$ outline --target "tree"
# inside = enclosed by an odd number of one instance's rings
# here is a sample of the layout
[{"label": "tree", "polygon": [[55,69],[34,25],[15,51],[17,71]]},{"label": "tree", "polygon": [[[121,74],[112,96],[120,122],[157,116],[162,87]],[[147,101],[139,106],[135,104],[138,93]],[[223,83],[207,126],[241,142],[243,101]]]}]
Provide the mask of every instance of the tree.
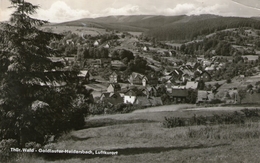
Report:
[{"label": "tree", "polygon": [[0,95],[0,139],[15,139],[22,148],[26,142],[33,141],[43,144],[45,135],[56,135],[69,130],[74,127],[71,123],[75,117],[76,113],[81,111],[82,106],[74,102],[78,99],[74,87],[74,82],[77,72],[59,71],[64,65],[52,62],[48,57],[55,53],[53,49],[49,48],[50,41],[55,37],[58,38],[61,36],[55,34],[42,31],[37,28],[48,22],[32,18],[31,15],[36,13],[37,6],[22,0],[10,0],[11,7],[15,9],[8,23],[1,23],[0,31],[2,39],[0,45]]},{"label": "tree", "polygon": [[238,91],[238,95],[240,100],[240,104],[242,101],[246,96],[246,90],[242,89],[241,89],[239,90]]},{"label": "tree", "polygon": [[188,89],[188,91],[187,102],[190,103],[195,104],[197,100],[197,91],[192,89]]}]

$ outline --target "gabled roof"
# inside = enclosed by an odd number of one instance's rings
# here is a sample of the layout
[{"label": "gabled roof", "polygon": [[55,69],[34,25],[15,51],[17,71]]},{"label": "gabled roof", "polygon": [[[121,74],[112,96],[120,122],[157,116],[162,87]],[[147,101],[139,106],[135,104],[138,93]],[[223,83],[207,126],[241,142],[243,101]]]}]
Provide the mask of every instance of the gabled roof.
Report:
[{"label": "gabled roof", "polygon": [[138,79],[142,80],[143,79],[148,80],[146,76],[135,72],[133,72],[129,77],[129,82],[133,81],[134,80]]},{"label": "gabled roof", "polygon": [[90,72],[87,70],[83,70],[79,72],[81,73],[78,74],[78,77],[86,77],[86,75]]},{"label": "gabled roof", "polygon": [[108,102],[113,105],[120,104],[118,103],[123,103],[123,98],[120,93],[104,93],[99,97],[102,97],[103,95],[102,101],[104,101]]},{"label": "gabled roof", "polygon": [[112,76],[118,76],[118,74],[114,71],[109,75]]},{"label": "gabled roof", "polygon": [[145,95],[142,91],[144,90],[142,89],[143,90],[139,89],[138,90],[135,86],[135,88],[130,89],[125,92],[125,95],[132,96],[144,96]]},{"label": "gabled roof", "polygon": [[201,77],[204,73],[211,77],[210,73],[206,71],[204,71],[200,74]]}]

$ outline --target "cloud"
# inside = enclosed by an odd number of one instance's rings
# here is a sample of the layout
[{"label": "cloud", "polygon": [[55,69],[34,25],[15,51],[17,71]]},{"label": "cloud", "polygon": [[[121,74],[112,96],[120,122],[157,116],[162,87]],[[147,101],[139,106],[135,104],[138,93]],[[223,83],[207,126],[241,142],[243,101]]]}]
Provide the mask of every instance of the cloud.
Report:
[{"label": "cloud", "polygon": [[216,4],[212,6],[202,7],[198,7],[194,10],[187,14],[189,15],[193,15],[206,14],[210,14],[221,15],[220,10],[220,9],[225,7],[226,6],[222,6],[218,4]]},{"label": "cloud", "polygon": [[39,9],[36,17],[41,19],[50,21],[51,22],[62,22],[67,21],[84,18],[87,17],[93,17],[89,11],[85,10],[73,9],[63,1],[56,1],[58,2],[54,2],[49,9]]},{"label": "cloud", "polygon": [[129,15],[140,14],[140,10],[139,6],[135,5],[131,5],[129,4],[125,6],[120,8],[107,8],[102,12],[106,15]]},{"label": "cloud", "polygon": [[175,6],[177,7],[173,8],[167,8],[165,11],[166,14],[175,15],[180,15],[187,14],[192,11],[196,9],[195,5],[193,4],[187,3],[183,3],[185,4],[179,4]]},{"label": "cloud", "polygon": [[177,7],[171,8],[167,8],[166,10],[162,11],[161,12],[166,15],[191,15],[208,14],[220,14],[219,8],[224,7],[223,5],[216,4],[212,6],[202,6],[200,5],[198,6],[194,4],[189,3],[185,3],[183,4],[179,4],[175,6]]}]

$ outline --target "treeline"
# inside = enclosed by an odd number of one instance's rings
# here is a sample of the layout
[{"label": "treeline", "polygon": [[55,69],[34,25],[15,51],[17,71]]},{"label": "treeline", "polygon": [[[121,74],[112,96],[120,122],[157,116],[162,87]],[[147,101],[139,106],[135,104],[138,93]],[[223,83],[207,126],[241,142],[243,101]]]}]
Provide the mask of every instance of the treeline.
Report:
[{"label": "treeline", "polygon": [[[260,45],[258,39],[259,38],[258,31],[251,28],[236,28],[238,29],[233,29],[215,32],[214,34],[209,35],[203,39],[201,40],[194,41],[184,44],[183,43],[179,50],[186,54],[195,55],[203,55],[209,58],[213,56],[229,56],[250,55],[255,55],[255,50],[251,47],[256,47],[257,49]],[[234,46],[231,45],[236,45]]]},{"label": "treeline", "polygon": [[217,18],[195,21],[190,21],[182,23],[176,23],[170,24],[159,28],[148,30],[145,34],[149,36],[150,37],[154,37],[159,40],[189,40],[196,39],[198,36],[205,35],[219,31],[225,29],[232,28],[247,27],[251,27],[255,29],[260,29],[260,21],[253,19],[248,18],[228,17],[217,17]]}]

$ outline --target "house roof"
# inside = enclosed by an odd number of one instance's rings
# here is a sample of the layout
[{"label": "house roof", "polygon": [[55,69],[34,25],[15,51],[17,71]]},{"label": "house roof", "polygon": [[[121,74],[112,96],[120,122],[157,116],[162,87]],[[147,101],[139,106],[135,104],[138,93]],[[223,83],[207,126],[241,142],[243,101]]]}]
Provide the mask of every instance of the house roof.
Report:
[{"label": "house roof", "polygon": [[214,95],[212,91],[202,91],[200,90],[198,91],[197,102],[201,101],[205,101],[205,99],[208,101],[210,101],[214,99]]},{"label": "house roof", "polygon": [[138,96],[136,99],[135,104],[139,104],[143,106],[150,106],[163,105],[162,101],[160,97],[151,97],[147,98],[146,96]]},{"label": "house roof", "polygon": [[132,82],[134,80],[138,79],[142,80],[143,79],[148,80],[146,76],[135,72],[134,72],[129,76],[129,80],[127,81]]},{"label": "house roof", "polygon": [[203,76],[201,75],[206,74],[211,77],[210,73],[206,71],[203,71],[200,76]]},{"label": "house roof", "polygon": [[197,89],[198,87],[198,82],[194,81],[189,81],[191,82],[187,82],[186,85],[186,89]]},{"label": "house roof", "polygon": [[185,86],[178,86],[180,85],[176,86],[174,86],[173,84],[172,89],[177,89],[175,90],[180,89],[185,89],[187,87]]},{"label": "house roof", "polygon": [[120,84],[116,83],[110,83],[108,87],[111,85],[113,88],[119,88],[120,89],[121,88]]},{"label": "house roof", "polygon": [[143,90],[142,88],[142,90],[135,87],[135,88],[130,89],[124,93],[126,94],[124,95],[135,96],[141,96],[146,95],[142,92]]},{"label": "house roof", "polygon": [[118,76],[118,74],[114,71],[109,75],[112,76]]},{"label": "house roof", "polygon": [[187,97],[188,95],[188,91],[185,89],[174,89],[173,88],[172,93],[167,94],[170,95],[172,97]]},{"label": "house roof", "polygon": [[123,98],[120,93],[104,93],[99,97],[102,97],[103,95],[102,101],[104,101],[108,102],[113,105],[120,104],[118,103],[123,103]]},{"label": "house roof", "polygon": [[81,73],[78,74],[78,77],[86,77],[86,75],[90,72],[87,70],[83,70],[79,72]]},{"label": "house roof", "polygon": [[111,61],[112,66],[122,67],[126,67],[126,65],[122,62],[118,60],[115,60]]}]

